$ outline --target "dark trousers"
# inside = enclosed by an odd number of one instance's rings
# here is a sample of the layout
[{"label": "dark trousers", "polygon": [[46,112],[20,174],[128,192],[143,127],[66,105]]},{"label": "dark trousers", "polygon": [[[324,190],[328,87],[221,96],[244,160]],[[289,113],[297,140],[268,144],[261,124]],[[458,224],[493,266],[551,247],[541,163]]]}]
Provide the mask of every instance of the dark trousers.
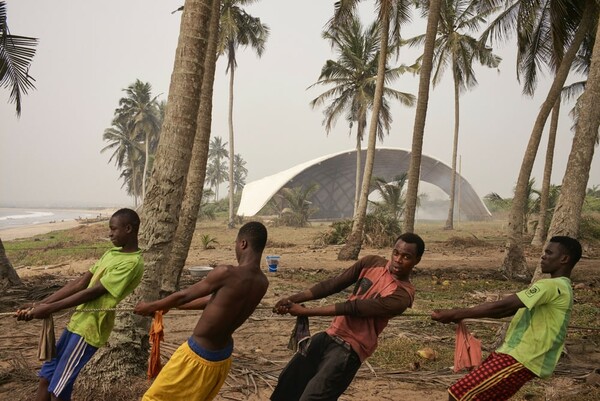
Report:
[{"label": "dark trousers", "polygon": [[281,373],[276,387],[271,396],[271,401],[335,401],[340,397],[352,381],[361,364],[359,357],[354,351],[334,341],[334,339],[324,332],[313,335],[305,357],[297,352]]}]

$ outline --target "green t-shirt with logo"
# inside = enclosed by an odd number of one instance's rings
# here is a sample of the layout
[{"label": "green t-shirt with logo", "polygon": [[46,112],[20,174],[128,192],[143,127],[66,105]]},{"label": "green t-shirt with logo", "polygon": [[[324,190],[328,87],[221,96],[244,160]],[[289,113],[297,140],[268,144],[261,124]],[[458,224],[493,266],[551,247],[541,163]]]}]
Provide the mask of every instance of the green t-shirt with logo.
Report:
[{"label": "green t-shirt with logo", "polygon": [[141,251],[130,253],[123,252],[117,247],[107,251],[89,270],[93,275],[87,288],[94,286],[99,281],[108,292],[101,296],[78,306],[67,327],[68,330],[83,337],[88,344],[98,348],[102,346],[107,342],[114,325],[115,311],[87,312],[77,313],[78,309],[106,309],[115,308],[117,304],[133,291],[141,281],[144,265]]},{"label": "green t-shirt with logo", "polygon": [[519,309],[513,318],[508,329],[504,342],[497,352],[511,355],[536,375],[542,378],[549,377],[554,370],[562,352],[569,322],[573,303],[573,293],[570,279],[566,277],[560,277],[540,280],[527,289],[516,294],[526,307]]}]

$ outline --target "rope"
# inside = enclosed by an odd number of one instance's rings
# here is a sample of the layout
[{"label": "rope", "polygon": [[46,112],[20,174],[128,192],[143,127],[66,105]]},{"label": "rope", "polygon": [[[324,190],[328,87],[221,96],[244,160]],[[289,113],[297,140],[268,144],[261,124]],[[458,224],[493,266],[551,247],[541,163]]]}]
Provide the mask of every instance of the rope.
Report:
[{"label": "rope", "polygon": [[[120,312],[133,312],[135,308],[92,308],[88,309],[72,309],[73,313],[87,313],[111,311]],[[511,320],[503,319],[491,319],[481,318],[479,319],[472,318],[463,320],[466,322],[474,322],[492,324],[500,324],[509,323]],[[404,313],[394,318],[398,318],[407,317],[409,318],[418,317],[429,317],[431,313],[423,312],[412,312],[410,313]],[[571,326],[567,326],[569,330],[579,330],[600,331],[600,327]],[[273,307],[269,306],[257,306],[255,310],[272,310]],[[0,316],[14,316],[16,312],[0,312]],[[179,310],[176,309],[168,311],[170,315],[174,312],[187,313],[189,310]],[[295,318],[294,316],[290,316],[290,318]]]}]

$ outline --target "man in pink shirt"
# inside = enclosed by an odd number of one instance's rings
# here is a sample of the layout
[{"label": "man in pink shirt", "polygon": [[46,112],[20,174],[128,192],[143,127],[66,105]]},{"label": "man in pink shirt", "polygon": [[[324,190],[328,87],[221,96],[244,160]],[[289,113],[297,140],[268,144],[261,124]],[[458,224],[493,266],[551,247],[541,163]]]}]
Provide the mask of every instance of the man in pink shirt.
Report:
[{"label": "man in pink shirt", "polygon": [[[363,257],[338,276],[323,281],[308,289],[278,301],[274,309],[279,315],[288,313],[294,316],[335,316],[329,328],[311,337],[309,346],[305,353],[296,353],[280,375],[277,385],[271,397],[271,401],[322,401],[337,400],[350,384],[363,361],[375,351],[379,335],[387,325],[390,318],[401,314],[413,304],[415,289],[409,279],[413,267],[418,264],[424,252],[425,244],[418,235],[411,233],[404,233],[397,238],[389,261],[383,257],[372,255]],[[354,290],[345,302],[314,307],[305,307],[300,303],[312,300],[320,299],[339,292],[354,284]]]}]

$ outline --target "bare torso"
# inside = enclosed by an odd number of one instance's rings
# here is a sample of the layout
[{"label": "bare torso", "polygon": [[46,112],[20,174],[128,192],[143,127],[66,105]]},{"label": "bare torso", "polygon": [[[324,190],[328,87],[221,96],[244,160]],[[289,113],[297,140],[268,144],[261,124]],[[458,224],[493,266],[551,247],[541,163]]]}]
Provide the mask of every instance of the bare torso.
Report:
[{"label": "bare torso", "polygon": [[209,302],[205,308],[193,331],[193,338],[199,345],[208,350],[214,351],[224,349],[232,340],[232,335],[235,330],[244,323],[249,316],[253,313],[256,307],[263,297],[269,285],[268,280],[258,265],[254,266],[247,265],[245,266],[222,266],[218,267],[224,270],[222,284],[218,290],[214,292]]}]

